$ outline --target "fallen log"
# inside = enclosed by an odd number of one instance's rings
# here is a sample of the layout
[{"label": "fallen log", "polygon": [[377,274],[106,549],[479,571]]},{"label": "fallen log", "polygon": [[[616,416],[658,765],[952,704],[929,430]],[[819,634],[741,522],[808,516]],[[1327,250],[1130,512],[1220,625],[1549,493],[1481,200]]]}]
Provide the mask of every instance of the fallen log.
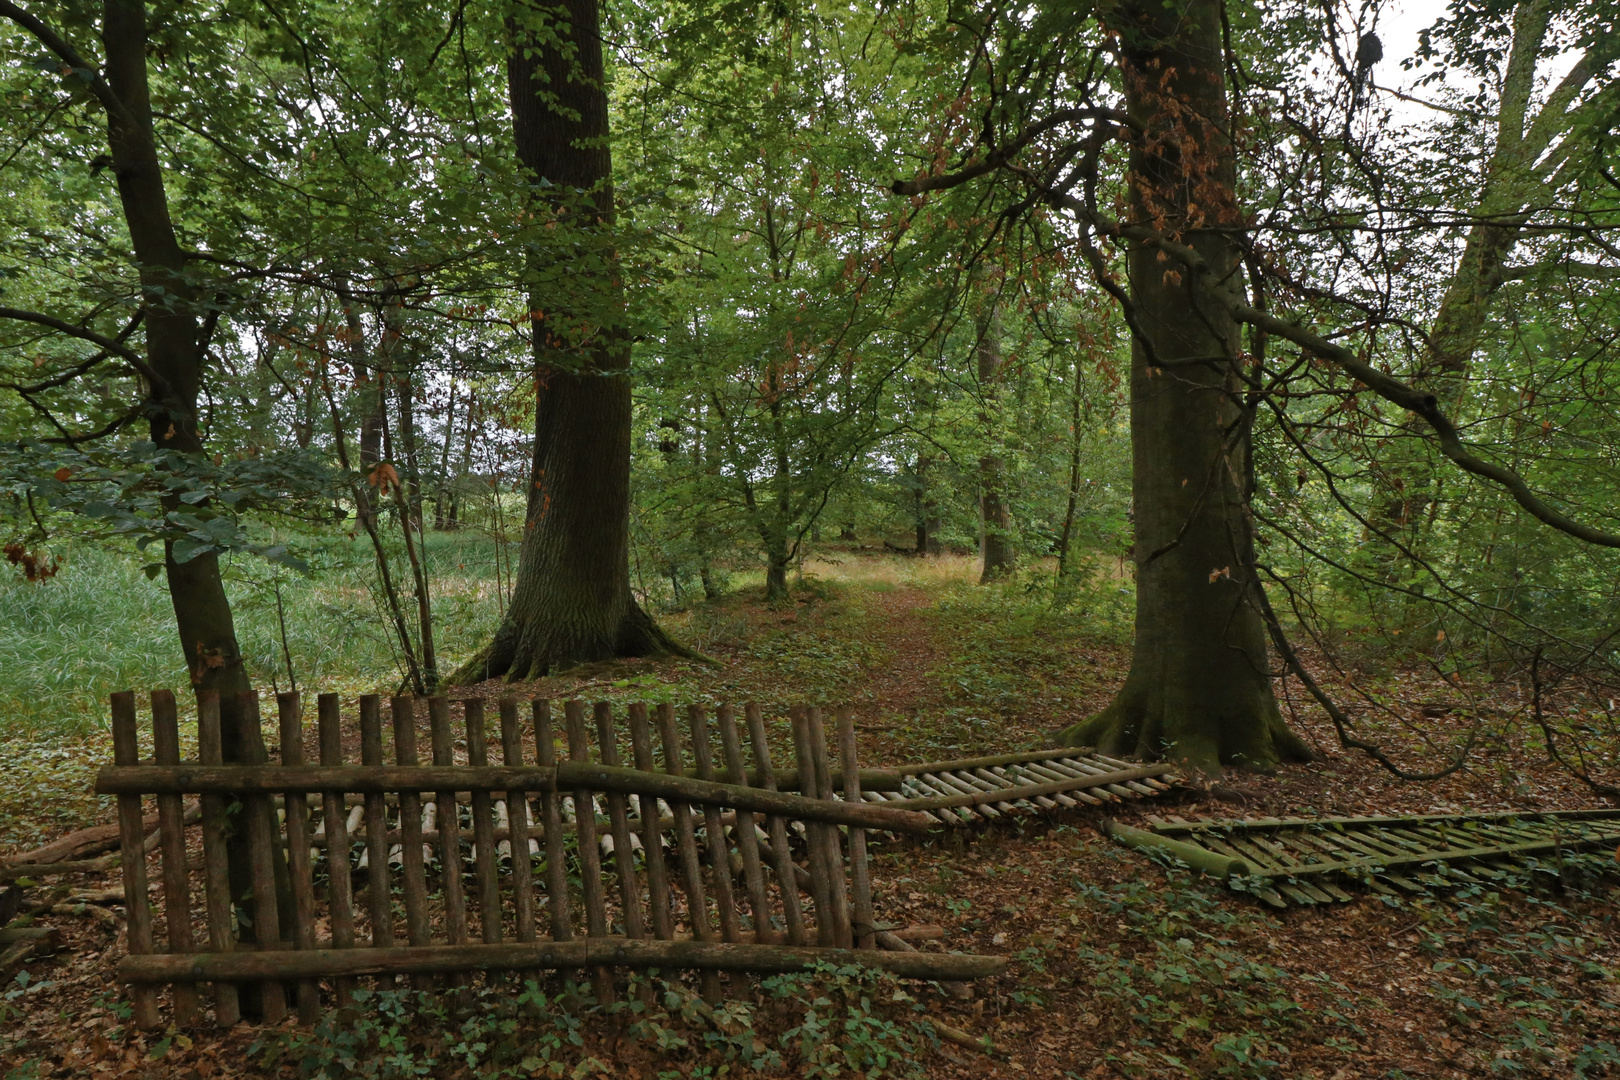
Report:
[{"label": "fallen log", "polygon": [[904,978],[961,980],[995,975],[1005,969],[1007,958],[983,955],[818,948],[718,942],[588,938],[564,941],[506,943],[190,954],[128,954],[118,965],[118,979],[130,983],[174,983],[279,979],[296,980],[346,976],[447,974],[475,970],[487,971],[612,966],[779,973],[802,970],[824,962],[870,966]]}]

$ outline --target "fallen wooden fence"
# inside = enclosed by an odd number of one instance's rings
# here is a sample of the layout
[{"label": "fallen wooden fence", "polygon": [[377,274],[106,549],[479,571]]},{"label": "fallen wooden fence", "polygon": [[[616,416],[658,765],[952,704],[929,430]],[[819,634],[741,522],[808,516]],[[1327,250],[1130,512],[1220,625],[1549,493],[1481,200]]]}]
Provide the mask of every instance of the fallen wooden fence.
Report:
[{"label": "fallen wooden fence", "polygon": [[1612,848],[1620,839],[1620,809],[1604,808],[1578,811],[1520,812],[1365,817],[1214,820],[1152,819],[1150,832],[1105,821],[1102,829],[1121,843],[1147,851],[1160,851],[1277,907],[1350,901],[1354,895],[1344,887],[1361,885],[1386,895],[1421,894],[1434,887],[1473,885],[1519,876],[1531,860],[1555,864],[1566,853]]},{"label": "fallen wooden fence", "polygon": [[[219,700],[211,691],[197,694],[198,761],[181,761],[175,696],[152,692],[153,759],[140,760],[135,696],[127,692],[112,696],[115,763],[99,772],[96,791],[117,796],[129,949],[117,972],[133,989],[135,1023],[157,1026],[159,989],[168,983],[177,1024],[196,1024],[203,1012],[195,984],[211,982],[214,1018],[226,1026],[240,1019],[242,987],[251,987],[265,1021],[281,1020],[291,998],[305,1023],[352,995],[358,977],[464,980],[473,971],[588,970],[599,998],[614,994],[613,967],[698,970],[706,997],[723,992],[718,972],[780,972],[825,961],[862,963],[908,977],[962,980],[1000,971],[1002,958],[877,949],[864,830],[916,832],[935,823],[923,813],[863,801],[862,783],[894,787],[885,773],[858,769],[850,710],[837,712],[840,770],[831,769],[819,709],[792,710],[798,793],[781,790],[758,707],[744,710],[754,763],[747,769],[736,710],[688,708],[684,736],[671,705],[628,707],[626,746],[609,704],[594,705],[594,747],[582,702],[564,703],[561,761],[550,701],[499,704],[500,765],[490,765],[483,701],[460,702],[466,751],[458,758],[451,702],[441,696],[425,700],[432,764],[420,762],[418,698],[390,700],[394,761],[384,763],[381,698],[358,700],[360,764],[347,764],[337,695],[319,695],[316,764],[307,763],[300,695],[277,694],[280,764],[272,764],[260,730],[258,694],[239,695],[248,764],[223,764]],[[164,948],[148,895],[144,799],[156,802]],[[201,796],[201,862],[189,862],[183,799]],[[200,909],[194,905],[192,878],[201,871]],[[795,864],[793,845],[802,840],[806,867]],[[653,757],[653,730],[661,743],[661,770]]]},{"label": "fallen wooden fence", "polygon": [[1172,764],[1134,764],[1076,748],[1058,748],[909,765],[883,771],[900,778],[894,789],[863,792],[863,798],[872,803],[926,813],[941,824],[954,827],[993,821],[1003,815],[1099,805],[1154,796],[1171,790],[1177,781]]}]

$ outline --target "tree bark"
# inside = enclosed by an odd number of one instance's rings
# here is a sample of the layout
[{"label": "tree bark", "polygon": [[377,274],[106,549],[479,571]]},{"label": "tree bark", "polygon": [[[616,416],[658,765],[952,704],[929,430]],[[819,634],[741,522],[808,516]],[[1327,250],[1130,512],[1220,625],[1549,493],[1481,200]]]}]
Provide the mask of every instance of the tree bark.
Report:
[{"label": "tree bark", "polygon": [[[631,408],[629,344],[623,325],[623,284],[611,249],[599,249],[601,266],[574,270],[560,289],[561,274],[551,274],[546,292],[530,295],[535,356],[536,430],[524,534],[512,602],[492,642],[452,677],[451,682],[538,677],[574,663],[679,650],[634,600],[629,586],[629,531]],[[599,236],[613,226],[613,196],[599,8],[595,0],[567,0],[566,4],[528,6],[513,24],[508,79],[517,153],[524,168],[548,182],[549,212],[557,214],[568,228]]]},{"label": "tree bark", "polygon": [[[197,292],[173,226],[154,132],[147,68],[148,31],[145,5],[139,0],[108,0],[103,7],[102,41],[106,59],[106,81],[122,108],[108,110],[108,135],[117,190],[139,270],[148,368],[145,404],[153,440],[160,447],[194,455],[203,453],[197,408],[205,357]],[[260,733],[245,725],[237,695],[252,688],[235,635],[233,615],[215,552],[203,553],[183,562],[176,561],[173,542],[165,542],[165,572],[181,646],[194,689],[219,691],[223,759],[234,764],[255,761],[262,744]],[[227,849],[232,902],[252,912],[250,853],[244,840],[235,837]],[[245,988],[240,1001],[244,1015],[255,1016],[261,1007],[256,990]],[[256,940],[250,920],[243,920],[238,937],[247,943]],[[178,495],[165,500],[166,509],[180,509]]]},{"label": "tree bark", "polygon": [[[1251,590],[1259,590],[1247,502],[1248,422],[1238,395],[1238,334],[1224,297],[1194,294],[1152,246],[1135,245],[1127,260],[1133,322],[1131,411],[1137,600],[1132,665],[1123,688],[1104,711],[1059,733],[1063,745],[1095,745],[1102,752],[1177,760],[1212,774],[1227,766],[1266,771],[1282,760],[1309,760],[1309,749],[1285,727],[1272,690],[1264,624]],[[1212,281],[1235,282],[1238,252],[1228,233],[1210,227],[1241,223],[1234,196],[1235,162],[1228,139],[1218,1],[1196,0],[1164,6],[1155,0],[1133,0],[1117,8],[1127,106],[1150,134],[1132,147],[1129,183],[1131,217],[1161,222],[1216,267]]]},{"label": "tree bark", "polygon": [[[979,471],[981,523],[980,546],[982,561],[981,584],[1004,578],[1014,570],[1016,557],[1011,530],[1011,518],[1005,499],[1005,460],[999,452],[992,450],[980,457]],[[980,323],[977,350],[977,375],[984,408],[980,418],[988,444],[997,448],[1000,438],[997,417],[1000,383],[1004,359],[1001,351],[999,311],[993,298],[987,313]]]}]

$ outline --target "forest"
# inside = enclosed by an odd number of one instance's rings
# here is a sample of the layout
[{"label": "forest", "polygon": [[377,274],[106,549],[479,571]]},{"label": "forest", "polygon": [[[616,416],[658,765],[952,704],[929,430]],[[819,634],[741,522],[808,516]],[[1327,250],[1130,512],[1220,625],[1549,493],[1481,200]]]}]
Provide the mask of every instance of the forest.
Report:
[{"label": "forest", "polygon": [[[1620,1075],[1620,829],[1620,367],[1620,9],[1601,0],[1101,0],[1094,4],[948,0],[612,0],[0,0],[0,737],[0,1076],[533,1077],[1423,1077]],[[160,1000],[120,964],[191,951],[273,960],[393,942],[396,917],[413,947],[456,949],[611,937],[690,956],[797,956],[777,967],[533,967],[300,968],[303,981],[184,976]],[[299,787],[299,768],[381,768],[386,747],[395,786]],[[208,786],[205,766],[244,777],[279,754],[281,787]],[[995,956],[985,977],[904,974]],[[473,785],[405,784],[427,759]],[[627,788],[586,783],[591,703],[598,764]],[[116,787],[116,769],[146,769],[156,787]],[[347,806],[355,862],[334,859]],[[1280,827],[1353,836],[1331,849]]]}]

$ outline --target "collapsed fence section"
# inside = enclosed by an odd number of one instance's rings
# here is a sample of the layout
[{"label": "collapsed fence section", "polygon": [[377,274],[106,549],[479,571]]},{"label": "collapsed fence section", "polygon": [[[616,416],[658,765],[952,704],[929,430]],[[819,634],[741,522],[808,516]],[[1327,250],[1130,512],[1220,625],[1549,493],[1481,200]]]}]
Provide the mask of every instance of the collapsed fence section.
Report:
[{"label": "collapsed fence section", "polygon": [[[894,786],[882,773],[858,769],[850,711],[837,712],[839,770],[832,770],[819,709],[791,710],[797,768],[779,779],[760,709],[690,707],[681,725],[672,705],[630,705],[622,729],[610,705],[564,702],[559,732],[551,701],[500,700],[497,739],[491,740],[482,699],[391,698],[392,762],[385,762],[382,698],[358,700],[358,740],[345,731],[336,694],[318,697],[315,764],[308,760],[300,695],[277,694],[280,764],[269,760],[256,692],[237,695],[228,732],[217,693],[197,694],[198,761],[181,761],[175,695],[152,692],[153,759],[140,761],[135,696],[127,692],[112,697],[115,764],[100,771],[96,790],[118,797],[130,947],[118,975],[132,986],[137,1024],[159,1024],[158,993],[168,983],[176,1023],[195,1024],[203,1014],[197,984],[211,982],[214,1019],[229,1026],[246,1012],[274,1023],[294,1007],[304,1022],[349,1000],[359,980],[463,983],[472,972],[561,972],[566,979],[589,979],[602,1001],[614,993],[615,967],[696,969],[706,997],[722,996],[721,972],[774,972],[804,968],[821,960],[856,961],[910,977],[961,980],[998,971],[998,958],[877,950],[864,830],[923,831],[933,823],[926,815],[863,802],[861,785]],[[143,813],[146,796],[157,803],[163,951],[148,894]],[[184,799],[201,797],[201,845],[188,844]],[[430,765],[418,746],[424,719]],[[751,770],[744,756],[742,725],[753,753]],[[345,760],[357,741],[360,763]],[[493,740],[502,764],[488,761]]]}]

